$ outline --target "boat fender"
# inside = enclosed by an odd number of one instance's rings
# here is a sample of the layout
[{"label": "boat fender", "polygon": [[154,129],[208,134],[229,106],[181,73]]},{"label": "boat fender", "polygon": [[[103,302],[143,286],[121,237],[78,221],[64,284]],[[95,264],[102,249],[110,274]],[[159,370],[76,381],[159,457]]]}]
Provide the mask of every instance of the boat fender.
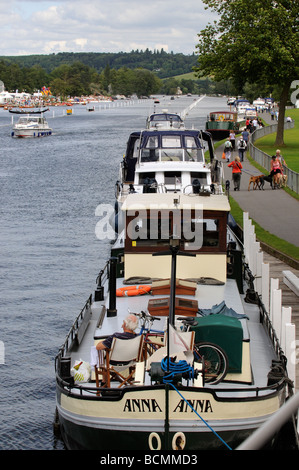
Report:
[{"label": "boat fender", "polygon": [[186,444],[186,440],[185,436],[183,432],[178,432],[173,436],[172,443],[172,449],[175,450],[182,450],[184,449]]},{"label": "boat fender", "polygon": [[134,296],[139,295],[143,295],[149,293],[151,289],[151,286],[147,285],[138,285],[136,286],[131,286],[120,288],[116,290],[116,295],[119,297]]},{"label": "boat fender", "polygon": [[[152,432],[149,436],[148,441],[150,450],[161,450],[161,439],[158,433],[154,432]],[[153,443],[155,442],[156,443],[156,447],[154,447]]]}]

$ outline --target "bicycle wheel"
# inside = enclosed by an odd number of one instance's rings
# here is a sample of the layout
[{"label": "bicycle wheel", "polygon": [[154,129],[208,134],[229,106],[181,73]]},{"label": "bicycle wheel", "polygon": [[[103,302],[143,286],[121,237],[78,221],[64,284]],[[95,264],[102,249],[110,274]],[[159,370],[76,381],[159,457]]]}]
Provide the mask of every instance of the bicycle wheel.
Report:
[{"label": "bicycle wheel", "polygon": [[207,343],[198,343],[194,345],[195,356],[198,356],[201,361],[203,361],[204,367],[204,379],[206,383],[216,384],[223,380],[227,372],[228,368],[228,361],[227,356],[223,349],[216,345],[215,344],[206,342]]}]

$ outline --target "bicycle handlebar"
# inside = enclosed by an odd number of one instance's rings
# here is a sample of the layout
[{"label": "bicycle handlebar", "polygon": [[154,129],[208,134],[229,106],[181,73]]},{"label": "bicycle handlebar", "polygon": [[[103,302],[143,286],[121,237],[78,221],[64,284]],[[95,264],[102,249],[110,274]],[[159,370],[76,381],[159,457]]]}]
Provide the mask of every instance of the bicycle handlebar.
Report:
[{"label": "bicycle handlebar", "polygon": [[157,320],[161,320],[161,318],[159,317],[155,317],[143,311],[142,311],[139,313],[135,313],[130,311],[131,314],[133,314],[138,317],[142,319],[143,319],[151,321]]}]

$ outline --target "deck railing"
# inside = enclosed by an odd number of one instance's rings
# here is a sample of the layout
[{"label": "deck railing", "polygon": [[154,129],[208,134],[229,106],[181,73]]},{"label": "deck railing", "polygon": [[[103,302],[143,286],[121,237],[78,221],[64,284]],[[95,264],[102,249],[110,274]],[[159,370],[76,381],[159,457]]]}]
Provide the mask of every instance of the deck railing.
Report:
[{"label": "deck railing", "polygon": [[292,308],[282,306],[282,293],[279,287],[279,280],[270,278],[270,269],[269,264],[264,262],[263,255],[260,244],[256,239],[255,228],[251,220],[248,213],[243,213],[243,227],[244,249],[244,255],[254,279],[254,289],[259,296],[265,312],[269,312],[265,321],[268,329],[271,328],[269,332],[272,337],[278,352],[279,352],[280,345],[287,359],[287,369],[289,378],[293,381],[295,389],[296,387],[296,327],[292,320]]}]

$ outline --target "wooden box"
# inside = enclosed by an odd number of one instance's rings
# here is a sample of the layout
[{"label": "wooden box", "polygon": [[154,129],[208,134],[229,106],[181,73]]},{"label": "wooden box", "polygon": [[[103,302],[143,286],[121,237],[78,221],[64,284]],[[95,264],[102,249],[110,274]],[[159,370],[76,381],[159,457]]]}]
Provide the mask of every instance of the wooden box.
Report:
[{"label": "wooden box", "polygon": [[[186,316],[196,316],[198,309],[198,303],[196,300],[181,298],[175,298],[175,315]],[[169,316],[170,298],[162,298],[160,299],[153,299],[149,300],[148,306],[148,310],[151,315],[156,316]]]},{"label": "wooden box", "polygon": [[[197,286],[196,282],[181,280],[183,279],[176,279],[176,295],[195,295],[195,293]],[[170,294],[171,283],[170,279],[160,279],[152,282],[152,295],[165,295]]]}]

